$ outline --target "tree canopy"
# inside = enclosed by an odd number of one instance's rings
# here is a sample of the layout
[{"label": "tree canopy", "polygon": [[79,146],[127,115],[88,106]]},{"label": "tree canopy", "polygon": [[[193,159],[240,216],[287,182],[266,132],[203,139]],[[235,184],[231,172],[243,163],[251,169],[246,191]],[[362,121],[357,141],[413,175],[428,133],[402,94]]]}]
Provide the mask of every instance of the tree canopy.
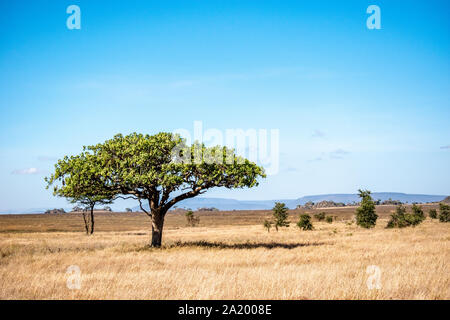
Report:
[{"label": "tree canopy", "polygon": [[[199,195],[214,187],[236,188],[253,187],[258,185],[258,178],[265,177],[263,168],[248,160],[235,154],[233,150],[222,146],[210,147],[197,143],[188,146],[185,140],[178,135],[163,132],[153,135],[146,135],[135,133],[124,136],[120,134],[105,142],[83,148],[83,153],[77,156],[66,157],[55,165],[55,172],[47,180],[49,186],[58,180],[62,185],[55,186],[54,191],[57,195],[72,198],[79,196],[95,196],[99,199],[133,198],[139,201],[141,209],[152,218],[153,241],[151,245],[160,246],[164,216],[169,209],[178,202]],[[150,210],[145,210],[142,204],[143,199],[148,201]]]}]

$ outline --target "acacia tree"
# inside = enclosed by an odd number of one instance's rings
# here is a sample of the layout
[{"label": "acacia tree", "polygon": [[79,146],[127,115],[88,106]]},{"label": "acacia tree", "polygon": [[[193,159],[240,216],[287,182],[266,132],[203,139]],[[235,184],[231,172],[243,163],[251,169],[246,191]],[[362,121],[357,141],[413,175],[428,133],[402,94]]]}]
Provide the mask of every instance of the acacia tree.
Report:
[{"label": "acacia tree", "polygon": [[[107,199],[130,198],[138,200],[141,209],[151,218],[152,224],[151,246],[156,247],[161,246],[165,215],[172,206],[181,201],[202,194],[213,187],[237,188],[252,187],[258,185],[257,179],[265,176],[263,168],[248,160],[236,155],[233,150],[223,147],[214,147],[208,148],[198,143],[188,146],[183,138],[170,133],[159,133],[155,135],[145,135],[135,133],[125,136],[119,134],[103,143],[91,146],[84,147],[84,153],[95,159],[96,166],[93,172],[100,195],[108,195]],[[64,180],[73,176],[77,172],[65,171],[59,177]],[[144,202],[149,203],[147,208]]]},{"label": "acacia tree", "polygon": [[83,207],[82,214],[86,232],[88,234],[94,234],[94,227],[95,223],[94,218],[94,209],[96,205],[101,204],[108,204],[112,203],[112,199],[107,199],[103,196],[95,195],[97,196],[84,196],[80,195],[80,196],[74,198],[68,199],[73,203],[77,203]]},{"label": "acacia tree", "polygon": [[94,207],[99,204],[109,204],[112,202],[114,195],[107,187],[106,182],[99,174],[100,167],[97,159],[88,153],[83,153],[76,156],[66,157],[58,162],[55,166],[55,171],[50,177],[46,177],[47,188],[54,184],[53,195],[67,198],[71,203],[75,203],[82,206],[82,212],[85,228],[87,234],[93,234],[95,222],[94,219]]}]

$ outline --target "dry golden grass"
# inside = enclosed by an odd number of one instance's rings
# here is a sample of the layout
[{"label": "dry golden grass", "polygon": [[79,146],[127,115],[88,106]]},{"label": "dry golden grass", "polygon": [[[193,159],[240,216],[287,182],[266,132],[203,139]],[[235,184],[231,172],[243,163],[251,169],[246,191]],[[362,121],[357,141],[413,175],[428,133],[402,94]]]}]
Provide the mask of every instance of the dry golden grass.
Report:
[{"label": "dry golden grass", "polygon": [[[330,224],[313,221],[316,229],[312,231],[301,231],[293,225],[278,232],[266,232],[259,221],[269,212],[232,212],[216,216],[212,213],[201,214],[201,226],[194,228],[184,227],[184,216],[169,216],[163,240],[165,248],[151,250],[146,246],[149,240],[149,219],[141,214],[111,214],[99,215],[96,233],[91,237],[83,235],[81,218],[75,215],[59,216],[0,216],[0,299],[450,299],[450,279],[449,260],[450,225],[429,220],[414,228],[385,230],[387,213],[393,208],[378,208],[382,217],[375,229],[365,230],[347,223],[351,211],[328,210],[342,220]],[[78,265],[81,270],[82,286],[80,290],[68,290],[66,270],[69,265]],[[381,271],[381,289],[369,290],[366,283],[369,276],[365,269],[370,265],[377,265]]]}]

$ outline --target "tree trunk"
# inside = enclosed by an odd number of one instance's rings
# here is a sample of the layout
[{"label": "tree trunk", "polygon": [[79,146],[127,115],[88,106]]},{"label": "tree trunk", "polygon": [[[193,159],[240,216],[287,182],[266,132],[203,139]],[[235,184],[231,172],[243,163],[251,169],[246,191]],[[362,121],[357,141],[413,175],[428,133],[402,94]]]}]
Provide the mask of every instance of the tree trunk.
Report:
[{"label": "tree trunk", "polygon": [[84,222],[86,233],[88,236],[89,234],[89,224],[87,214],[87,213],[83,208],[82,214]]},{"label": "tree trunk", "polygon": [[152,210],[152,232],[151,247],[161,247],[162,239],[162,235],[164,223],[164,218],[165,214],[162,212],[158,210]]},{"label": "tree trunk", "polygon": [[91,206],[90,215],[90,234],[93,234],[94,232],[94,206]]}]

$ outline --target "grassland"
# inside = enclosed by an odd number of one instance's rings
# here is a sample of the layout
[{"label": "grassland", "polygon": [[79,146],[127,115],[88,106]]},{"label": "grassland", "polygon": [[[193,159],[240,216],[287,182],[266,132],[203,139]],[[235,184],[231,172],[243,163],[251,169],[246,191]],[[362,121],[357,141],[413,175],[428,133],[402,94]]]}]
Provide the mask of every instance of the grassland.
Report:
[{"label": "grassland", "polygon": [[[51,215],[0,215],[0,299],[450,299],[450,225],[429,219],[415,228],[399,229],[384,229],[393,206],[377,206],[380,217],[377,226],[371,230],[363,230],[351,222],[355,208],[341,208],[309,210],[311,214],[321,211],[338,218],[332,224],[314,221],[315,231],[300,231],[292,222],[291,227],[269,233],[261,227],[263,219],[271,214],[267,211],[200,212],[200,227],[187,227],[183,214],[169,214],[166,220],[163,249],[148,249],[150,221],[143,213],[98,213],[96,221],[96,233],[92,236],[84,236],[82,218],[77,214]],[[81,271],[82,286],[80,290],[67,289],[67,268],[71,265],[78,265]],[[371,264],[381,269],[380,289],[369,289],[366,283],[370,275],[365,272]],[[291,221],[296,222],[299,211],[291,211]],[[426,213],[431,206],[425,206]]]}]

